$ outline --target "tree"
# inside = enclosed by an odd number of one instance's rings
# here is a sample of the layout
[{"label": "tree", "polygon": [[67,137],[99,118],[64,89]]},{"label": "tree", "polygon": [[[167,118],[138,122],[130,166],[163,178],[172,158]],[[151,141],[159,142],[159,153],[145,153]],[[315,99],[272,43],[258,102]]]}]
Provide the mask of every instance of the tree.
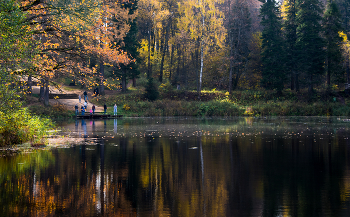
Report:
[{"label": "tree", "polygon": [[262,83],[266,88],[271,89],[276,89],[280,94],[284,86],[286,76],[285,71],[285,59],[284,40],[282,30],[282,25],[279,7],[278,6],[275,0],[268,0],[262,4],[260,11],[261,20],[261,24],[263,27],[262,36],[262,62],[263,66],[262,77]]},{"label": "tree", "polygon": [[331,75],[335,76],[340,74],[342,70],[341,71],[342,65],[341,67],[342,57],[342,38],[339,34],[342,30],[341,15],[336,4],[332,1],[328,1],[327,9],[325,12],[323,20],[324,30],[324,34],[326,42],[326,63],[327,85],[327,89],[330,90],[331,86]]},{"label": "tree", "polygon": [[249,45],[251,33],[250,31],[251,25],[250,12],[249,14],[248,6],[245,1],[235,1],[231,9],[231,0],[230,2],[229,11],[228,38],[230,54],[229,61],[230,59],[229,72],[229,93],[237,87],[239,80],[243,70],[242,69],[245,65],[248,60],[249,50]]},{"label": "tree", "polygon": [[154,82],[152,77],[151,76],[148,80],[145,90],[146,91],[145,95],[145,99],[146,98],[151,101],[155,101],[158,98],[159,94],[158,90]]},{"label": "tree", "polygon": [[284,5],[285,11],[285,18],[284,25],[286,44],[286,73],[289,74],[290,78],[290,86],[291,90],[299,91],[299,74],[297,70],[298,61],[297,60],[297,52],[296,48],[297,32],[297,26],[298,26],[296,18],[297,12],[297,0],[287,0]]},{"label": "tree", "polygon": [[[344,33],[346,34],[346,38],[349,38],[350,34],[350,13],[349,9],[350,5],[350,1],[348,0],[341,0],[337,2],[340,10],[341,16],[342,14],[341,20],[342,18],[342,25],[344,29]],[[349,54],[348,49],[346,49],[344,57],[346,73],[346,82],[349,83],[350,83],[350,58]],[[346,45],[349,42],[345,42]]]},{"label": "tree", "polygon": [[321,14],[322,14],[321,3],[317,0],[305,0],[298,3],[297,21],[298,25],[297,30],[297,40],[296,44],[298,52],[297,53],[299,70],[303,73],[306,79],[306,83],[308,87],[309,96],[312,96],[314,90],[313,89],[314,85],[320,81],[321,76],[324,72],[324,56],[325,58],[324,47],[325,43],[321,35],[322,28],[321,23],[322,19]]},{"label": "tree", "polygon": [[[123,38],[129,29],[128,25],[115,24],[109,18],[115,16],[119,16],[118,22],[122,22],[128,18],[128,12],[120,7],[117,2],[109,1],[99,1],[87,0],[82,2],[73,0],[65,1],[60,0],[44,1],[28,0],[22,2],[21,10],[27,13],[27,19],[31,26],[34,34],[33,39],[36,43],[38,52],[34,54],[33,67],[25,71],[31,71],[34,77],[43,80],[41,86],[46,87],[44,104],[48,106],[48,89],[54,78],[59,76],[72,77],[77,78],[80,83],[90,86],[95,86],[98,79],[94,79],[97,75],[95,67],[89,68],[89,60],[93,57],[99,60],[101,70],[106,62],[115,64],[131,62],[129,58],[123,51],[112,48],[114,41]],[[106,84],[102,75],[100,84]]]},{"label": "tree", "polygon": [[[140,60],[139,55],[138,49],[140,48],[140,44],[137,39],[138,28],[136,18],[136,13],[138,0],[132,0],[134,1],[123,2],[122,7],[129,11],[130,18],[126,22],[126,24],[130,25],[130,29],[126,35],[123,40],[116,43],[116,49],[121,49],[127,53],[129,57],[132,61],[125,65],[120,63],[120,70],[117,70],[117,67],[115,67],[114,74],[121,78],[122,82],[122,91],[125,92],[127,88],[126,87],[126,82],[127,78],[133,79],[133,83],[135,87],[135,80],[140,73],[139,72],[138,65]],[[117,73],[120,72],[122,73]]]},{"label": "tree", "polygon": [[179,5],[179,10],[187,16],[181,16],[179,23],[179,29],[183,31],[184,33],[188,32],[190,39],[194,41],[198,45],[197,47],[200,61],[199,62],[197,87],[198,94],[199,98],[202,87],[202,81],[204,66],[204,61],[205,53],[209,52],[220,47],[224,47],[224,40],[226,32],[223,26],[223,15],[221,11],[215,6],[222,1],[211,1],[205,0],[199,1],[191,0],[189,1],[185,1]]},{"label": "tree", "polygon": [[20,82],[21,84],[20,76],[24,73],[22,69],[31,67],[33,45],[31,41],[32,32],[28,22],[26,22],[26,14],[22,12],[19,5],[14,0],[3,0],[0,5],[0,28],[1,32],[0,41],[0,106],[2,111],[6,113],[20,108],[21,104],[19,100],[23,92],[20,88]]}]

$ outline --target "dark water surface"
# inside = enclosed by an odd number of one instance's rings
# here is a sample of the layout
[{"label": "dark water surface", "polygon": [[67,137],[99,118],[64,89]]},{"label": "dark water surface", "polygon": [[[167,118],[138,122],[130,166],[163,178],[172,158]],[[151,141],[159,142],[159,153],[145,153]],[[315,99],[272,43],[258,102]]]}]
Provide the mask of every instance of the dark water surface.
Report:
[{"label": "dark water surface", "polygon": [[63,147],[0,158],[0,216],[350,216],[350,140],[350,120],[342,118],[313,117],[269,118],[196,119],[192,118],[129,118],[101,121],[80,120],[75,123],[63,123],[64,130],[60,133],[85,138],[84,144],[71,147]]}]

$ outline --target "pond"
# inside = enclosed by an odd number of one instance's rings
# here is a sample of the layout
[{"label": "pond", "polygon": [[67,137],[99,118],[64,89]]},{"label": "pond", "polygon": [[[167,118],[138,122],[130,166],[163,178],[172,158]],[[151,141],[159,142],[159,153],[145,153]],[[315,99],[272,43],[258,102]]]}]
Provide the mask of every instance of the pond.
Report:
[{"label": "pond", "polygon": [[61,134],[84,138],[83,144],[42,150],[0,158],[0,216],[350,216],[350,119],[335,117],[283,117],[261,118],[240,117],[236,118],[125,118],[113,120],[80,120],[70,123],[63,123]]}]

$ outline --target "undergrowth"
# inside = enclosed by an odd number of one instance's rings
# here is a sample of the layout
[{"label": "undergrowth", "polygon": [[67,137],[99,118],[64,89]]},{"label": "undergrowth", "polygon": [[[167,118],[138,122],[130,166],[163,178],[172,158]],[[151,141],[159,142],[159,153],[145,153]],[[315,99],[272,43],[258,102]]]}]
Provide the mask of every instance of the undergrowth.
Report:
[{"label": "undergrowth", "polygon": [[350,115],[350,102],[346,95],[337,92],[329,93],[320,92],[315,94],[311,99],[305,91],[297,93],[290,91],[284,91],[282,95],[278,95],[273,91],[234,91],[231,95],[227,92],[223,91],[203,91],[199,100],[198,93],[194,91],[172,90],[165,85],[160,88],[160,94],[158,99],[152,102],[146,101],[143,90],[138,90],[130,91],[124,94],[120,93],[113,96],[94,98],[92,102],[101,105],[105,103],[109,108],[111,114],[114,103],[118,105],[118,114],[126,116],[134,116],[138,117],[143,116],[345,116]]}]

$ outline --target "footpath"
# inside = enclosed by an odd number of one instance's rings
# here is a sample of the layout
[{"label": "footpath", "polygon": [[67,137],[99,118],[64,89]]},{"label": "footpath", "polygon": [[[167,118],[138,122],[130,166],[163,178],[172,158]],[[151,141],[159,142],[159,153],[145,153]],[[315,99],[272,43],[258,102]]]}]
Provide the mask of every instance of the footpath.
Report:
[{"label": "footpath", "polygon": [[[63,95],[61,94],[65,94],[68,96],[73,95],[77,96],[74,98],[64,97],[64,99],[56,98],[58,99],[49,99],[49,101],[50,105],[59,104],[65,105],[68,110],[70,110],[74,111],[75,109],[75,105],[78,104],[79,111],[80,113],[80,109],[84,102],[84,98],[83,94],[84,90],[77,90],[67,91],[65,90],[61,91],[56,88],[52,87],[52,89],[50,86],[50,94],[58,94]],[[35,94],[40,94],[40,87],[38,86],[33,86],[33,90],[32,93]],[[95,112],[103,112],[104,110],[102,106],[99,106],[95,105]],[[90,100],[87,100],[87,110],[88,112],[91,108],[93,104],[88,101]],[[92,92],[87,90],[88,95],[88,99],[92,99]],[[79,97],[78,99],[79,94],[81,97],[81,102],[79,102]]]}]

